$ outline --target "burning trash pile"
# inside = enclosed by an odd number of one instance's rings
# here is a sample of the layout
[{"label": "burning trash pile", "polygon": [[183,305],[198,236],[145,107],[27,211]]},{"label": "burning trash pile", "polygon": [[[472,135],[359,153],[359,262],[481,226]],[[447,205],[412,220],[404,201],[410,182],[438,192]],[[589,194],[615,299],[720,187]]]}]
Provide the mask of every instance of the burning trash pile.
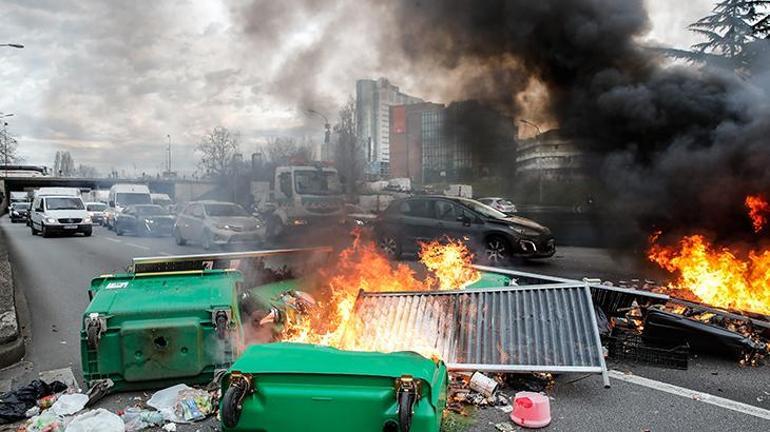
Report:
[{"label": "burning trash pile", "polygon": [[[380,252],[375,243],[356,236],[352,245],[341,252],[330,265],[320,270],[318,276],[308,282],[316,300],[314,306],[305,313],[292,313],[287,318],[287,324],[281,336],[283,341],[324,345],[346,350],[391,352],[400,340],[376,338],[362,332],[361,322],[355,313],[356,300],[360,291],[373,292],[416,292],[460,289],[476,281],[481,277],[481,273],[472,267],[473,255],[462,241],[447,239],[420,244],[419,260],[425,266],[430,274],[421,278],[406,264],[391,262]],[[412,342],[412,350],[430,358],[437,354],[433,347],[415,338]],[[390,325],[384,321],[382,325]]]},{"label": "burning trash pile", "polygon": [[[682,349],[671,344],[677,341],[688,344],[687,348],[738,354],[742,365],[759,365],[770,350],[770,249],[740,246],[719,246],[702,234],[689,234],[668,245],[661,244],[662,232],[656,232],[650,239],[649,260],[677,277],[674,281],[661,286],[652,281],[635,281],[631,284],[621,283],[621,287],[648,290],[669,295],[670,301],[643,307],[636,303],[625,311],[626,316],[613,319],[612,324],[621,324],[630,334],[622,335],[625,341],[634,340],[633,345],[640,342],[632,337],[641,334],[648,343],[653,340],[665,345],[667,340],[671,349]],[[763,196],[746,196],[745,203],[753,232],[758,235],[765,229],[770,206]]]}]

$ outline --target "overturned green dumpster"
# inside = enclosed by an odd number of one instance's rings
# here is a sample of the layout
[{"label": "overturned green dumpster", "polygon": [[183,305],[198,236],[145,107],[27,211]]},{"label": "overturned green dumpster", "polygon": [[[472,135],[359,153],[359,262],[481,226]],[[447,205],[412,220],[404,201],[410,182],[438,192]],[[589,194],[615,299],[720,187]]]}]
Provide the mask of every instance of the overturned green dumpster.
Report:
[{"label": "overturned green dumpster", "polygon": [[242,332],[238,304],[237,287],[241,280],[241,273],[230,270],[208,270],[161,273],[107,275],[93,279],[89,293],[92,300],[84,314],[81,335],[81,359],[84,378],[89,387],[99,380],[109,379],[114,382],[114,391],[154,388],[180,383],[201,384],[212,380],[217,369],[226,369],[237,358]]},{"label": "overturned green dumpster", "polygon": [[284,431],[344,431],[439,432],[442,412],[446,404],[447,370],[441,361],[428,359],[411,352],[388,353],[342,351],[333,348],[302,344],[274,343],[250,346],[224,377],[220,412],[225,432],[247,431],[279,432]]}]

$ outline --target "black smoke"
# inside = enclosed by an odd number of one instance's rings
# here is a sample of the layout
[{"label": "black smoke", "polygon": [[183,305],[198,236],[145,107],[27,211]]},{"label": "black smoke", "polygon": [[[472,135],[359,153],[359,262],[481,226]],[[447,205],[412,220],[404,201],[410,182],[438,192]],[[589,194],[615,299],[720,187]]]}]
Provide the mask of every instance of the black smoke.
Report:
[{"label": "black smoke", "polygon": [[[397,20],[403,23],[402,48],[414,62],[424,62],[427,57],[449,69],[476,61],[480,68],[493,69],[484,83],[472,83],[474,87],[493,88],[502,96],[492,102],[511,100],[524,89],[509,83],[522,83],[521,74],[541,81],[549,91],[548,109],[567,136],[590,140],[601,159],[602,169],[592,175],[601,177],[607,190],[599,205],[630,234],[641,240],[655,228],[670,231],[705,230],[728,237],[751,229],[742,205],[746,193],[770,192],[770,122],[767,80],[762,79],[769,63],[759,60],[750,76],[689,65],[672,66],[637,41],[651,26],[642,0],[459,0],[428,1],[402,0],[397,7]],[[516,112],[518,107],[509,106],[507,112]]]}]

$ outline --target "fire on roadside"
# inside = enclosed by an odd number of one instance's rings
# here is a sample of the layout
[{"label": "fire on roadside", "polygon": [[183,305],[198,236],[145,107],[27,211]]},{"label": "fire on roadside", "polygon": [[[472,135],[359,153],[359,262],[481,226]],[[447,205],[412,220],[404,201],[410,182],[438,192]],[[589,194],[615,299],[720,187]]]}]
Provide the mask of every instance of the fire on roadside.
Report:
[{"label": "fire on roadside", "polygon": [[745,205],[748,210],[748,214],[751,220],[755,232],[758,233],[763,229],[767,222],[767,218],[770,213],[770,205],[764,197],[760,195],[750,195],[745,198]]},{"label": "fire on roadside", "polygon": [[667,286],[667,290],[688,291],[703,303],[724,309],[751,312],[770,316],[770,250],[766,249],[745,252],[716,246],[703,235],[696,234],[683,237],[676,245],[665,246],[658,243],[660,232],[651,238],[651,246],[648,253],[648,258],[669,272],[678,274],[678,278]]},{"label": "fire on roadside", "polygon": [[[363,333],[354,311],[355,304],[359,291],[378,292],[396,292],[459,289],[480,278],[480,273],[471,267],[473,256],[463,242],[451,240],[421,244],[420,260],[428,269],[430,274],[422,279],[406,264],[390,262],[380,251],[373,242],[356,235],[352,245],[341,252],[330,266],[319,272],[319,276],[314,282],[316,289],[316,307],[308,314],[291,314],[281,339],[286,341],[324,345],[349,350],[389,352],[394,350],[403,340],[374,340]],[[415,335],[410,344],[412,350],[429,357],[438,355],[435,349]],[[383,322],[383,326],[392,324]]]}]

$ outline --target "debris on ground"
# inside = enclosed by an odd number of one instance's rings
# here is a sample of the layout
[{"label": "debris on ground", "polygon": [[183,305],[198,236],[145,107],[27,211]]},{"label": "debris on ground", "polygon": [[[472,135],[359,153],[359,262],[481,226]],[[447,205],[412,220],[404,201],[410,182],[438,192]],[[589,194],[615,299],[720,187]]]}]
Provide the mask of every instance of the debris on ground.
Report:
[{"label": "debris on ground", "polygon": [[179,384],[157,392],[147,401],[147,405],[159,411],[167,421],[177,423],[189,423],[202,420],[214,413],[216,404],[211,394],[203,390],[195,389],[183,384]]},{"label": "debris on ground", "polygon": [[59,432],[64,430],[64,422],[62,417],[58,416],[50,411],[46,411],[41,414],[34,416],[16,431],[19,432]]},{"label": "debris on ground", "polygon": [[550,401],[548,397],[539,393],[522,391],[517,393],[514,397],[513,406],[513,411],[510,415],[511,420],[517,425],[528,428],[541,428],[546,426],[551,423],[550,405]]},{"label": "debris on ground", "polygon": [[125,427],[123,420],[115,414],[105,409],[100,408],[79,415],[72,420],[66,427],[66,432],[125,432]]},{"label": "debris on ground", "polygon": [[514,426],[509,423],[498,423],[494,425],[496,430],[500,431],[501,432],[514,432],[515,430]]},{"label": "debris on ground", "polygon": [[124,410],[121,417],[125,424],[125,432],[135,432],[143,430],[150,427],[155,427],[162,426],[165,422],[163,414],[158,411],[153,411],[144,409],[137,407],[132,407]]},{"label": "debris on ground", "polygon": [[71,394],[67,394],[61,395],[51,407],[50,410],[55,414],[61,416],[66,416],[75,414],[80,411],[83,410],[89,399],[87,395],[79,393],[75,393]]},{"label": "debris on ground", "polygon": [[26,415],[27,411],[38,405],[38,400],[47,396],[66,390],[67,386],[59,381],[54,381],[50,385],[41,380],[33,380],[30,384],[12,391],[0,395],[0,424],[5,424],[10,423],[27,418]]}]

